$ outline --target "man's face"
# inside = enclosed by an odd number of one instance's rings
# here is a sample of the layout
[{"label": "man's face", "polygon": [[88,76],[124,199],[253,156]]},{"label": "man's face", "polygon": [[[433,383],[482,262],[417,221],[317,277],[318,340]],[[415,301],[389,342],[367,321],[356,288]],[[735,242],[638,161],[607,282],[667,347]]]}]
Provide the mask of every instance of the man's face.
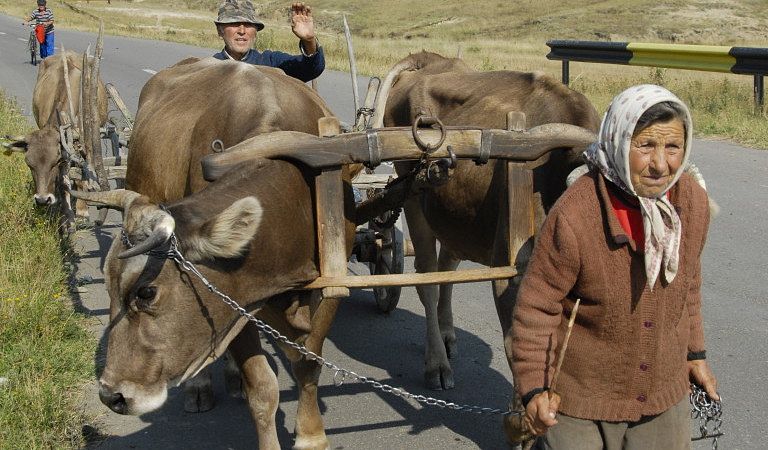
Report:
[{"label": "man's face", "polygon": [[224,40],[227,52],[234,58],[239,59],[247,53],[252,48],[256,38],[257,32],[256,25],[248,23],[233,23],[229,24],[221,24],[217,26],[219,36]]},{"label": "man's face", "polygon": [[46,7],[47,6],[39,5],[38,8],[39,11],[45,11]]}]

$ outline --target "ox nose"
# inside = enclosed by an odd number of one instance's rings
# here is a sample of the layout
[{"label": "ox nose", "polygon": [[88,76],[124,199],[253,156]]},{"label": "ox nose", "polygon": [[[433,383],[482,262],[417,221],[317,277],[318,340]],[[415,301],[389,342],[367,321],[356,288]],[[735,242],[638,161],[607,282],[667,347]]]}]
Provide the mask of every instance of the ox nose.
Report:
[{"label": "ox nose", "polygon": [[44,206],[51,205],[55,203],[55,197],[53,194],[41,195],[36,195],[38,194],[34,195],[34,199],[37,205],[40,206]]},{"label": "ox nose", "polygon": [[109,390],[102,387],[99,392],[99,396],[102,403],[107,406],[113,411],[119,414],[126,414],[127,408],[127,403],[122,393],[117,392],[117,393],[110,392]]}]

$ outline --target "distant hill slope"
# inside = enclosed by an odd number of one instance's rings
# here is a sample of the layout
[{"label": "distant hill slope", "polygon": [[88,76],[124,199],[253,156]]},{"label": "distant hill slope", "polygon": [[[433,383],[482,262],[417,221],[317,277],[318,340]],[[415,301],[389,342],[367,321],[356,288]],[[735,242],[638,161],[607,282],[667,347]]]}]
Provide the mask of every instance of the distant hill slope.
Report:
[{"label": "distant hill slope", "polygon": [[[504,38],[545,40],[554,38],[600,40],[626,40],[659,41],[698,44],[741,45],[755,45],[768,46],[768,2],[764,0],[677,0],[660,2],[656,0],[542,0],[514,1],[492,0],[398,0],[376,1],[344,0],[309,0],[318,21],[326,29],[334,28],[341,32],[339,17],[342,13],[347,13],[354,35],[364,37],[406,37],[468,39],[500,39]],[[285,2],[280,1],[258,2],[257,8],[260,15],[271,21],[285,21]],[[214,10],[218,0],[188,1]]]}]

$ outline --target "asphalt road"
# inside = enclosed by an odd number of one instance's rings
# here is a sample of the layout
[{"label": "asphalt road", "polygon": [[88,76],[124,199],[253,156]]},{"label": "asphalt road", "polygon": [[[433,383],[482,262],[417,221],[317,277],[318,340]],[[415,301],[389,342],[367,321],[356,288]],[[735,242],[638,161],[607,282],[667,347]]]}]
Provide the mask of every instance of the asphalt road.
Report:
[{"label": "asphalt road", "polygon": [[[711,194],[723,208],[719,216],[713,220],[703,262],[704,317],[710,362],[719,378],[725,411],[721,449],[766,449],[764,412],[768,410],[768,397],[763,388],[768,382],[768,288],[766,284],[765,206],[768,202],[768,151],[741,147],[727,142],[695,140],[693,158],[704,174]],[[430,392],[422,388],[424,322],[422,309],[414,288],[404,288],[399,308],[388,315],[378,314],[370,291],[358,291],[342,305],[324,349],[325,356],[340,366],[418,394],[439,397],[456,403],[505,408],[512,381],[503,353],[500,331],[488,282],[456,286],[454,293],[454,312],[460,354],[453,360],[457,387],[448,392]],[[384,449],[505,448],[498,417],[486,417],[419,406],[355,383],[336,387],[327,370],[321,377],[321,407],[332,449]],[[217,403],[215,410],[201,414],[184,413],[180,389],[172,388],[167,404],[157,411],[136,418],[115,415],[99,403],[92,385],[87,407],[99,417],[86,431],[92,441],[89,447],[109,449],[243,449],[256,447],[256,437],[244,401],[225,396],[219,371],[214,372]],[[140,88],[153,73],[188,56],[208,56],[211,50],[175,44],[107,36],[101,77],[117,86],[131,109],[135,109]],[[80,290],[78,306],[94,318],[94,332],[101,333],[109,308],[100,269],[116,225],[114,220],[100,230],[79,232],[76,250],[81,257],[77,276],[87,282]],[[18,19],[0,16],[0,86],[28,112],[36,71],[29,63],[25,48],[27,32]],[[281,387],[281,404],[277,419],[282,447],[291,446],[296,404],[294,385],[280,352],[271,351]],[[353,112],[349,76],[329,71],[319,79],[320,93],[343,120],[351,121]],[[93,34],[56,30],[57,44],[80,52],[96,39]],[[708,441],[693,444],[695,449],[711,448]],[[412,270],[411,258],[406,258],[406,270]]]}]

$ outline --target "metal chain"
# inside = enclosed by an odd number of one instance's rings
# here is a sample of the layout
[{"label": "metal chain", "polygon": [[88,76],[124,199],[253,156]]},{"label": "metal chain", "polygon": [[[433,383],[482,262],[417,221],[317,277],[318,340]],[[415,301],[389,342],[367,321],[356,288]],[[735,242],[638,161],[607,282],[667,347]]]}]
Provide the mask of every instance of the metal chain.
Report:
[{"label": "metal chain", "polygon": [[718,450],[718,438],[725,434],[721,431],[722,419],[722,405],[721,401],[711,399],[703,388],[697,384],[691,383],[690,401],[692,410],[691,415],[692,419],[698,420],[700,436],[692,438],[692,442],[705,439],[712,439],[712,450]]},{"label": "metal chain", "polygon": [[[356,123],[360,123],[360,129],[355,131],[362,131],[368,128],[369,122],[375,112],[375,108],[361,107],[356,111]],[[362,116],[362,122],[359,120]]]},{"label": "metal chain", "polygon": [[388,218],[384,220],[379,217],[375,217],[372,222],[379,231],[381,231],[392,228],[400,217],[402,210],[402,205],[389,211],[387,211],[391,213]]},{"label": "metal chain", "polygon": [[[332,362],[283,336],[278,331],[254,316],[214,285],[198,270],[194,264],[186,259],[179,250],[177,237],[174,232],[169,240],[170,244],[168,250],[155,252],[152,256],[166,257],[174,260],[181,269],[198,277],[208,290],[220,297],[223,302],[229,306],[241,316],[254,323],[256,327],[274,339],[292,348],[302,355],[305,359],[313,361],[334,371],[333,379],[336,386],[340,386],[349,380],[357,381],[369,385],[374,389],[400,397],[413,400],[425,405],[458,411],[486,415],[511,415],[518,416],[523,414],[523,412],[467,405],[462,405],[435,398],[410,393],[401,388],[394,387],[371,378],[360,375],[353,371],[342,368]],[[132,246],[124,229],[121,237],[126,246]]]}]

